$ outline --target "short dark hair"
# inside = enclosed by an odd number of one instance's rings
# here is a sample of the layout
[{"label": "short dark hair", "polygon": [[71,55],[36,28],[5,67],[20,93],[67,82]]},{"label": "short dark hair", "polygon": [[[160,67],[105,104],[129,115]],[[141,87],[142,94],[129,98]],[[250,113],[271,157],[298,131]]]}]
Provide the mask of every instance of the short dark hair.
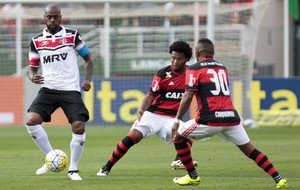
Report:
[{"label": "short dark hair", "polygon": [[53,3],[48,4],[45,8],[45,13],[46,15],[49,10],[49,9],[53,8],[51,9],[56,9],[60,14],[61,12],[61,10],[59,4]]},{"label": "short dark hair", "polygon": [[171,55],[173,51],[180,53],[183,53],[188,60],[190,60],[190,57],[191,59],[193,52],[192,54],[192,49],[188,43],[184,41],[180,40],[177,41],[175,41],[172,45],[171,44],[169,48],[169,52]]},{"label": "short dark hair", "polygon": [[[201,38],[203,39],[199,39],[197,44],[196,49],[198,51],[202,54],[206,54],[204,55],[209,56],[213,57],[214,53],[214,45],[212,41],[210,39],[206,38]],[[202,49],[199,49],[199,46],[197,45],[202,44]]]}]

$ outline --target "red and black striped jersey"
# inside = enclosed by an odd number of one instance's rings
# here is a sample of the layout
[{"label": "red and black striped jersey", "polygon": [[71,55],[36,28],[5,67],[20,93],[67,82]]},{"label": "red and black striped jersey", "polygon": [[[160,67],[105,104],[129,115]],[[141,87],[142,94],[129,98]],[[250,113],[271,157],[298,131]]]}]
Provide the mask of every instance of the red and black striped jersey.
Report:
[{"label": "red and black striped jersey", "polygon": [[175,117],[178,110],[181,99],[184,92],[185,86],[184,79],[185,81],[185,74],[180,74],[174,71],[171,66],[168,66],[162,68],[162,69],[158,71],[156,75],[153,78],[152,82],[151,87],[148,93],[153,96],[155,97],[155,98],[151,105],[147,110],[156,114],[169,116],[171,117]]},{"label": "red and black striped jersey", "polygon": [[203,124],[215,126],[231,126],[240,123],[240,118],[238,114],[233,105],[230,95],[228,72],[225,66],[221,63],[211,58],[206,58],[190,66],[186,72],[186,78],[185,83],[186,87],[185,91],[194,91],[196,98],[198,106],[198,114],[196,120],[199,124]]}]

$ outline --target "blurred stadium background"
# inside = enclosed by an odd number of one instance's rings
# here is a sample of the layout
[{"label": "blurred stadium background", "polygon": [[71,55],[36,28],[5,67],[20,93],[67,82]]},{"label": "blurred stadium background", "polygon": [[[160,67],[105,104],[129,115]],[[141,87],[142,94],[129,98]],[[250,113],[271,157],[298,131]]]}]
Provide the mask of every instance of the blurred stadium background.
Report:
[{"label": "blurred stadium background", "polygon": [[[63,26],[77,29],[83,36],[91,50],[95,65],[95,70],[92,91],[83,93],[83,98],[91,114],[90,125],[130,125],[134,121],[136,112],[142,99],[149,88],[152,77],[160,67],[170,64],[170,57],[168,53],[168,46],[174,41],[180,39],[187,41],[193,48],[200,37],[208,37],[215,42],[217,59],[224,62],[230,73],[232,97],[235,105],[244,119],[254,119],[259,126],[300,126],[299,108],[300,92],[299,85],[300,65],[298,61],[297,46],[300,36],[296,35],[299,12],[299,0],[218,0],[214,1],[198,0],[176,0],[172,1],[158,0],[147,1],[131,0],[125,2],[120,0],[92,1],[58,0],[46,2],[62,3]],[[20,126],[24,124],[26,110],[40,87],[31,83],[26,77],[29,41],[32,37],[42,31],[45,26],[43,18],[45,3],[37,0],[0,1],[0,82],[2,89],[0,97],[0,125]],[[61,110],[57,110],[50,125],[68,125],[65,117]],[[193,117],[194,113],[192,110],[185,118]],[[83,62],[80,62],[81,71],[83,71]],[[196,60],[192,59],[190,65]]]}]

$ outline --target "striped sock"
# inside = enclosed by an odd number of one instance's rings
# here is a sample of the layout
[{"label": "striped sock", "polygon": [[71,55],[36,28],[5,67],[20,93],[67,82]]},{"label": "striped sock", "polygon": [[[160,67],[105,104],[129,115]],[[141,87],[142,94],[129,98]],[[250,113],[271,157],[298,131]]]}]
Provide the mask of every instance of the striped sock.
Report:
[{"label": "striped sock", "polygon": [[[193,142],[193,141],[189,139],[187,139],[186,142],[191,149]],[[179,160],[179,157],[176,153],[176,156],[174,160]]]},{"label": "striped sock", "polygon": [[197,172],[196,171],[194,166],[193,161],[190,150],[190,146],[188,142],[184,141],[180,142],[174,142],[174,145],[178,156],[182,162],[189,174],[192,179],[196,179],[198,176]]},{"label": "striped sock", "polygon": [[255,161],[255,163],[267,173],[271,176],[272,176],[276,183],[278,183],[283,177],[281,176],[273,165],[272,163],[265,154],[255,149],[255,151],[254,149],[248,157]]},{"label": "striped sock", "polygon": [[125,155],[130,148],[131,147],[135,144],[135,137],[133,135],[129,134],[127,136],[120,141],[119,142],[114,149],[113,152],[105,166],[107,170],[111,170],[111,169],[115,163]]}]

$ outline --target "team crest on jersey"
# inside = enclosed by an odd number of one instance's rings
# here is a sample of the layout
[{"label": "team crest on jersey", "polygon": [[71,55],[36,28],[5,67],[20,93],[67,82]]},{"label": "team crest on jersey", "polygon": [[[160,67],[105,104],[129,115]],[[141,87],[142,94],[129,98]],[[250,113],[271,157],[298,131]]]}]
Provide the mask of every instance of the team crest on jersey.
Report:
[{"label": "team crest on jersey", "polygon": [[63,45],[67,43],[66,39],[65,38],[61,38],[60,40],[60,44]]},{"label": "team crest on jersey", "polygon": [[171,78],[172,77],[171,73],[172,71],[168,72],[166,72],[166,77],[164,78]]}]

